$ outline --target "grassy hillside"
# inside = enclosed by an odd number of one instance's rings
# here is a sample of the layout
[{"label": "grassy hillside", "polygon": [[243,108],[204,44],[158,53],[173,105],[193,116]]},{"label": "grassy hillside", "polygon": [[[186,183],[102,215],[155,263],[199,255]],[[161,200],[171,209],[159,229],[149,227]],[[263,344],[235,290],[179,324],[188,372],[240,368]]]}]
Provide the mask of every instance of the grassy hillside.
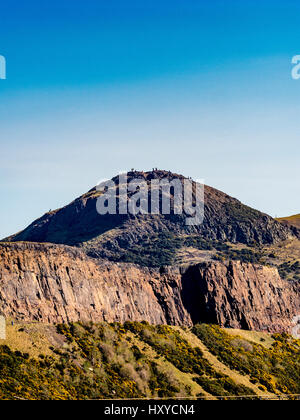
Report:
[{"label": "grassy hillside", "polygon": [[265,256],[262,260],[263,263],[277,266],[280,274],[283,279],[298,281],[300,280],[300,239],[292,239],[267,247],[262,248],[262,252]]},{"label": "grassy hillside", "polygon": [[265,395],[292,394],[300,393],[300,342],[287,336],[271,335],[232,330],[227,332],[217,327],[204,325],[196,326],[192,331],[178,327],[162,326],[152,326],[146,323],[127,322],[123,324],[78,324],[51,326],[36,324],[17,324],[8,326],[7,340],[0,342],[0,399],[95,399],[110,398],[197,397],[210,398],[248,395],[254,398]]},{"label": "grassy hillside", "polygon": [[[237,260],[244,262],[278,267],[281,278],[299,281],[300,277],[300,239],[291,239],[267,246],[260,246],[256,244],[249,246],[239,243],[232,243],[206,239],[197,235],[177,235],[171,232],[164,232],[145,241],[137,242],[126,250],[119,250],[113,253],[112,261],[135,263],[142,266],[153,267],[159,267],[167,265],[192,265],[200,262],[216,260],[218,261]],[[89,255],[91,252],[90,246],[96,246],[93,242],[89,242],[82,245]]]},{"label": "grassy hillside", "polygon": [[[204,260],[223,260],[228,259],[239,260],[245,262],[260,263],[264,255],[255,247],[249,247],[241,244],[235,245],[216,240],[209,240],[194,234],[184,235],[180,235],[170,232],[162,232],[146,241],[137,242],[128,248],[121,251],[115,252],[112,258],[113,261],[134,263],[142,266],[153,267],[160,267],[166,265],[173,265],[190,264],[197,263]],[[94,247],[95,243],[91,241],[82,245],[82,246],[90,255],[91,251],[90,246]]]},{"label": "grassy hillside", "polygon": [[231,369],[236,370],[243,374],[249,375],[252,383],[259,384],[260,388],[267,390],[272,393],[283,393],[300,394],[300,342],[285,334],[274,334],[272,344],[265,346],[261,344],[265,342],[264,336],[260,338],[261,343],[258,344],[257,339],[250,342],[244,335],[236,336],[227,333],[216,326],[198,325],[193,328],[193,332],[207,347],[216,357]]},{"label": "grassy hillside", "polygon": [[286,217],[275,219],[278,221],[286,225],[293,226],[299,229],[300,229],[300,214],[299,214],[288,217]]}]

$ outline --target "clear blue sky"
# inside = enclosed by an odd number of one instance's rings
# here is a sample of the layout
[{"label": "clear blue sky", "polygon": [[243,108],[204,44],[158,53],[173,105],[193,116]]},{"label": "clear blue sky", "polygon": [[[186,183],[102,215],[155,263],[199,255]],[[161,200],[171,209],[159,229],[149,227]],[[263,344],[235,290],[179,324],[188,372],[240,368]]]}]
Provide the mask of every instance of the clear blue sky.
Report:
[{"label": "clear blue sky", "polygon": [[299,161],[300,107],[300,82],[291,79],[291,58],[300,52],[300,0],[96,0],[10,1],[1,3],[0,18],[0,54],[7,58],[7,80],[0,80],[0,238],[16,232],[47,211],[64,205],[96,184],[98,180],[133,167],[146,170],[156,166],[199,178],[250,205],[272,215],[287,215],[300,212]]}]

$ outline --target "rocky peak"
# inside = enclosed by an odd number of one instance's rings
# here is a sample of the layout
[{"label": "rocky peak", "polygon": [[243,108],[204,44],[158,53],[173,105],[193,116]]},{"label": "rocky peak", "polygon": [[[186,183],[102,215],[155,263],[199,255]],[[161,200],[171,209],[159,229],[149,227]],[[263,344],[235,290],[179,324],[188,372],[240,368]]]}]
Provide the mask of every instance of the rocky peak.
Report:
[{"label": "rocky peak", "polygon": [[[227,241],[234,243],[253,244],[273,244],[298,235],[297,229],[287,226],[256,210],[244,205],[236,199],[209,186],[204,187],[204,222],[198,226],[186,226],[185,219],[182,215],[168,214],[130,216],[132,215],[99,215],[96,210],[96,203],[100,193],[94,188],[65,207],[46,214],[19,233],[7,239],[7,241],[19,241],[48,242],[83,247],[90,256],[108,258],[113,261],[126,260],[126,255],[137,245],[142,249],[150,242],[160,241],[161,236],[172,235],[175,239],[187,235],[194,235],[208,240]],[[149,182],[153,179],[179,179],[183,181],[186,177],[168,171],[160,170],[154,170],[149,172],[137,171],[128,172],[129,181],[135,178],[141,178]],[[118,177],[112,179],[117,183]]]}]

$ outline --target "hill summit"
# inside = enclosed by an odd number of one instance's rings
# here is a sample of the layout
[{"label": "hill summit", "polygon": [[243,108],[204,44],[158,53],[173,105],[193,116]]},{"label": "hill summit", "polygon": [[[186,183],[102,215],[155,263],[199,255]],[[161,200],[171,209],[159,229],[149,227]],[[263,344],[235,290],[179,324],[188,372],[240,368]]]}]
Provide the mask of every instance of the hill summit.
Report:
[{"label": "hill summit", "polygon": [[[238,200],[216,189],[204,185],[204,216],[203,223],[193,226],[187,226],[184,215],[175,213],[173,206],[169,214],[164,214],[160,211],[156,214],[110,214],[100,215],[97,211],[97,200],[103,193],[96,186],[66,206],[57,210],[45,214],[21,232],[6,239],[13,242],[17,241],[44,242],[74,246],[84,248],[88,255],[95,257],[106,258],[114,261],[141,262],[145,265],[155,266],[167,263],[174,249],[192,245],[191,241],[200,249],[209,249],[211,241],[238,243],[249,245],[273,244],[297,236],[298,230],[294,227],[283,225],[269,216],[243,204]],[[132,171],[127,174],[127,186],[134,180],[144,181],[148,186],[153,180],[164,181],[170,181],[179,180],[183,185],[188,179],[192,186],[192,202],[196,201],[195,190],[198,184],[189,178],[165,170],[154,170],[149,172],[137,171]],[[111,178],[115,186],[118,205],[120,186],[119,176]],[[175,191],[171,190],[171,201],[175,199]],[[149,258],[143,261],[143,254],[147,254]],[[160,199],[161,203],[162,189],[159,185]],[[159,256],[168,254],[166,258]]]}]

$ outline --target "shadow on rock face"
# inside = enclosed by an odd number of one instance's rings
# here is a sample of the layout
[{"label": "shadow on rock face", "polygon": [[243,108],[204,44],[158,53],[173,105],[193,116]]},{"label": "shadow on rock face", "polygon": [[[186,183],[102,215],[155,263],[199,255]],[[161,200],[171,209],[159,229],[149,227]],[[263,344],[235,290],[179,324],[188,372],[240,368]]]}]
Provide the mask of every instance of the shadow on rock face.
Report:
[{"label": "shadow on rock face", "polygon": [[199,270],[199,266],[192,266],[185,271],[182,276],[182,287],[181,296],[183,304],[188,313],[190,314],[193,324],[196,324],[201,322],[208,323],[217,323],[217,318],[215,310],[207,298],[208,294],[207,285],[203,277],[201,270]]}]

